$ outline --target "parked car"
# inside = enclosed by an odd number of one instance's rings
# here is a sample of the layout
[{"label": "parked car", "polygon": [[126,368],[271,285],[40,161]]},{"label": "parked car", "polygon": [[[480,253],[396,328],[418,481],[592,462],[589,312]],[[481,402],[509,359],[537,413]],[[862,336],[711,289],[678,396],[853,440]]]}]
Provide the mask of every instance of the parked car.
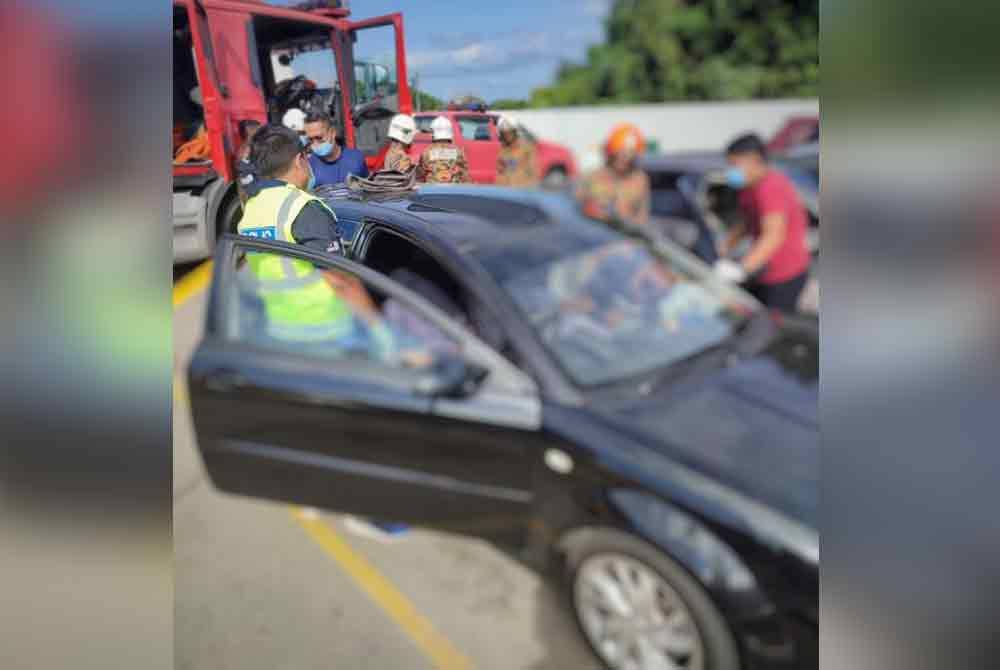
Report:
[{"label": "parked car", "polygon": [[775,154],[784,152],[797,145],[808,143],[819,143],[820,121],[818,114],[789,117],[767,144],[768,151]]},{"label": "parked car", "polygon": [[[344,227],[351,258],[337,257],[290,244],[229,235],[218,244],[206,331],[188,370],[192,413],[201,455],[213,484],[223,491],[410,523],[487,539],[564,578],[566,596],[584,637],[605,665],[615,668],[760,668],[817,667],[818,497],[817,337],[814,326],[776,320],[749,295],[714,279],[708,267],[674,244],[639,241],[582,216],[567,195],[482,186],[428,186],[404,194],[348,195],[330,201]],[[301,343],[269,332],[256,282],[243,278],[252,254],[270,254],[317,270],[338,285],[362,285],[369,340],[395,341],[380,353],[346,340]],[[416,293],[415,276],[435,289]],[[389,312],[401,310],[407,318],[393,322]]]},{"label": "parked car", "polygon": [[[725,183],[725,172],[727,165],[723,154],[715,152],[699,152],[644,156],[641,165],[651,179],[651,221],[662,232],[709,264],[717,260],[716,244],[734,224],[742,219],[737,192]],[[816,256],[819,252],[819,209],[818,144],[811,155],[805,145],[787,156],[779,156],[772,159],[773,164],[793,181],[809,216],[810,227],[806,237],[810,250]]]},{"label": "parked car", "polygon": [[[452,121],[454,132],[454,141],[465,150],[473,183],[491,184],[495,182],[497,159],[500,148],[499,134],[496,126],[500,113],[492,112],[448,109],[440,112],[423,112],[415,114],[417,132],[409,154],[416,160],[431,141],[430,124],[438,116],[444,116]],[[522,126],[519,131],[536,146],[537,168],[546,188],[558,189],[577,175],[577,167],[571,151],[562,145],[540,139]]]}]

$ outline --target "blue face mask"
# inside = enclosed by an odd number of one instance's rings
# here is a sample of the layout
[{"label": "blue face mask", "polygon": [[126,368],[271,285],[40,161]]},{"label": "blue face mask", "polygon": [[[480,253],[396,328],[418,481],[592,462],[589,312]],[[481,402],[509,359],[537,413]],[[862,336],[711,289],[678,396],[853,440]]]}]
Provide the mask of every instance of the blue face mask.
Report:
[{"label": "blue face mask", "polygon": [[312,148],[312,152],[319,157],[323,157],[327,156],[332,152],[333,148],[333,144],[329,142],[325,142],[321,144]]},{"label": "blue face mask", "polygon": [[746,185],[747,181],[745,172],[740,167],[732,166],[726,171],[726,181],[728,186],[735,189],[743,189]]}]

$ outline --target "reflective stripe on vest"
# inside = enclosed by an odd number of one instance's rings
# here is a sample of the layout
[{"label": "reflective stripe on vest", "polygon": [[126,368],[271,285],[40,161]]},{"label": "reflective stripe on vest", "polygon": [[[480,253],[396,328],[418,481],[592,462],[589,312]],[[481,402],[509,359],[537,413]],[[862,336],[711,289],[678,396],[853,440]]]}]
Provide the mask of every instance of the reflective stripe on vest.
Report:
[{"label": "reflective stripe on vest", "polygon": [[[247,252],[247,263],[255,282],[255,291],[263,300],[268,319],[268,333],[274,337],[285,340],[314,341],[333,339],[345,335],[353,328],[353,316],[349,308],[338,296],[311,262],[268,252]],[[291,185],[263,189],[246,203],[244,215],[236,228],[240,234],[266,239],[295,243],[292,228],[295,218],[309,202],[316,201],[327,207],[321,200]]]}]

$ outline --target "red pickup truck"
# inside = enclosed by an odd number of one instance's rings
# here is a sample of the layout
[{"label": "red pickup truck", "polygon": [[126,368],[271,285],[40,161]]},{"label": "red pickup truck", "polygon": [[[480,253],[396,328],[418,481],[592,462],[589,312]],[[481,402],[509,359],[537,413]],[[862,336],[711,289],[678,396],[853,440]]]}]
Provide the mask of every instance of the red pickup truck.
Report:
[{"label": "red pickup truck", "polygon": [[[495,182],[497,159],[500,147],[497,124],[500,114],[496,112],[483,112],[457,110],[421,112],[414,114],[418,132],[410,149],[410,156],[416,161],[431,141],[430,124],[438,116],[449,118],[453,124],[454,142],[464,149],[469,165],[472,182],[489,184]],[[562,145],[538,139],[522,126],[520,130],[522,135],[535,144],[536,148],[538,174],[542,176],[543,186],[549,188],[559,188],[578,173],[571,151]]]}]

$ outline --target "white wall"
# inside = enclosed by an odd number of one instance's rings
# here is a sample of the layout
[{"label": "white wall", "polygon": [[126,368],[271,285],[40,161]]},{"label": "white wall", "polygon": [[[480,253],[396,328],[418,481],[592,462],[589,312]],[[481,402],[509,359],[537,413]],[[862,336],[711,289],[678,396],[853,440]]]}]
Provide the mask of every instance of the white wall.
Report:
[{"label": "white wall", "polygon": [[657,140],[661,151],[721,150],[728,140],[743,132],[756,131],[767,139],[778,129],[788,116],[819,113],[818,99],[793,99],[788,100],[706,103],[676,103],[513,110],[509,112],[540,138],[561,143],[573,149],[578,161],[597,151],[609,131],[616,123],[628,121],[637,125],[648,138]]}]

